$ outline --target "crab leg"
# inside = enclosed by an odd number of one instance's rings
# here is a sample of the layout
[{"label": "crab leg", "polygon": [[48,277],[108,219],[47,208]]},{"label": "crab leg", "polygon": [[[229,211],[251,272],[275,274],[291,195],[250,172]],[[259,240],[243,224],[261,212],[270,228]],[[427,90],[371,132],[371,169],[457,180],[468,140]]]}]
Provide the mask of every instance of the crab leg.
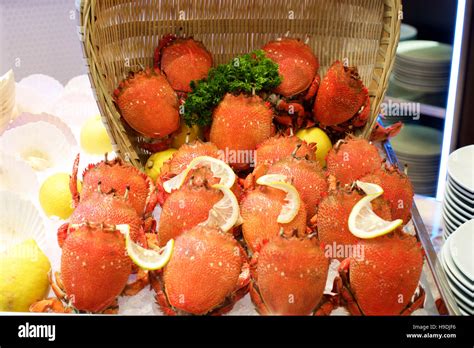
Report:
[{"label": "crab leg", "polygon": [[320,85],[321,79],[321,78],[319,74],[317,74],[311,84],[306,94],[303,99],[306,101],[310,100],[312,98],[316,95]]},{"label": "crab leg", "polygon": [[80,197],[80,195],[77,188],[77,176],[80,159],[80,154],[77,154],[73,166],[72,174],[70,177],[69,188],[72,195],[73,204],[73,208],[76,208],[79,203]]}]

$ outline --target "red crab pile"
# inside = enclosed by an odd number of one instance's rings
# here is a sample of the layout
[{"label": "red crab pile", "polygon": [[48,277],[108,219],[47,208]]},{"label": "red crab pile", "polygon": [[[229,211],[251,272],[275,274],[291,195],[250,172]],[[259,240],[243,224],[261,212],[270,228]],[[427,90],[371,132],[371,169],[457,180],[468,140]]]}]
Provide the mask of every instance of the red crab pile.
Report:
[{"label": "red crab pile", "polygon": [[[348,221],[355,206],[366,196],[356,182],[374,183],[384,190],[371,204],[374,213],[386,221],[401,219],[403,225],[409,221],[414,189],[404,173],[385,163],[374,144],[350,134],[365,126],[370,116],[370,96],[355,68],[336,61],[321,79],[318,59],[309,46],[297,39],[285,38],[269,42],[262,48],[267,57],[277,64],[282,83],[271,90],[250,93],[246,91],[225,91],[210,112],[213,121],[205,132],[207,141],[185,142],[163,165],[155,183],[136,170],[118,160],[102,162],[87,169],[83,176],[83,191],[79,194],[76,188],[77,162],[71,181],[76,208],[69,223],[60,229],[58,239],[63,251],[61,278],[55,288],[59,298],[72,303],[76,310],[95,312],[116,310],[115,299],[122,293],[133,294],[149,282],[155,291],[158,305],[166,315],[219,315],[229,312],[237,301],[248,293],[258,312],[265,315],[327,315],[340,305],[355,315],[390,315],[409,314],[424,304],[424,294],[419,285],[424,255],[417,240],[399,228],[379,237],[363,240],[351,232]],[[146,150],[157,151],[168,147],[180,125],[179,105],[194,92],[189,83],[205,78],[212,64],[212,57],[202,44],[192,39],[165,36],[155,51],[154,67],[132,75],[120,85],[114,95],[118,109],[128,125],[147,138]],[[175,241],[170,260],[162,270],[140,273],[135,283],[127,284],[129,273],[137,271],[124,253],[124,237],[114,229],[117,224],[129,224],[132,239],[144,246],[163,247],[171,238]],[[297,129],[318,125],[336,142],[326,157],[326,168],[316,158],[318,143],[308,143],[291,134]],[[325,291],[332,261],[340,262],[339,275],[334,279],[332,292]],[[59,301],[47,300],[34,305],[39,310],[56,309]],[[375,137],[382,140],[397,131],[378,128]],[[158,225],[150,216],[157,202],[162,208]],[[363,250],[361,255],[333,252],[337,248]],[[255,155],[244,159],[231,157],[236,152]]]},{"label": "red crab pile", "polygon": [[[104,161],[88,166],[83,174],[83,182],[81,194],[77,189],[78,156],[74,164],[70,185],[75,209],[68,223],[62,225],[58,231],[58,242],[62,250],[60,273],[56,273],[56,282],[51,283],[57,298],[40,301],[32,306],[31,311],[40,311],[69,312],[73,311],[97,313],[117,313],[117,298],[120,294],[133,295],[142,289],[148,282],[148,272],[137,269],[125,252],[125,238],[116,225],[130,225],[130,238],[143,247],[147,247],[147,234],[154,231],[155,223],[151,214],[157,203],[157,193],[153,182],[134,167],[124,163],[119,159],[108,160],[107,155]],[[128,284],[130,273],[137,273],[135,281]]]}]

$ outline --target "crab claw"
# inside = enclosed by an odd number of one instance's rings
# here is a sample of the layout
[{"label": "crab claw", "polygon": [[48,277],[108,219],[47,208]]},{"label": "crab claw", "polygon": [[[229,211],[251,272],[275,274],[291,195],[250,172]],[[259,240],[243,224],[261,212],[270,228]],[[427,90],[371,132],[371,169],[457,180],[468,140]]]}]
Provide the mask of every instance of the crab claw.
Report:
[{"label": "crab claw", "polygon": [[376,123],[376,124],[371,134],[370,139],[372,141],[383,141],[387,140],[392,137],[396,136],[401,130],[403,128],[403,124],[402,122],[398,122],[396,123],[391,125],[385,128],[380,123]]},{"label": "crab claw", "polygon": [[78,153],[75,159],[73,166],[72,175],[70,176],[69,187],[71,194],[72,194],[73,208],[76,208],[79,203],[80,197],[77,186],[77,178],[78,170],[80,159],[80,154]]},{"label": "crab claw", "polygon": [[48,299],[39,301],[34,303],[29,307],[29,311],[31,312],[42,313],[71,313],[72,309],[69,307],[64,306],[64,304],[59,299],[55,298],[50,298]]}]

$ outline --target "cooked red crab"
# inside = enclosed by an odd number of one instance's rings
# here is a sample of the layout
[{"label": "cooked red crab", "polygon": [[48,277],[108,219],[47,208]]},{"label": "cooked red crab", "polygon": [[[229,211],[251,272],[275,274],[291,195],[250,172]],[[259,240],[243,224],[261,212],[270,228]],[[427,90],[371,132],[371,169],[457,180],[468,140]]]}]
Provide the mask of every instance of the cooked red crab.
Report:
[{"label": "cooked red crab", "polygon": [[173,253],[169,262],[162,271],[153,273],[152,278],[153,287],[157,293],[156,299],[164,313],[168,315],[185,314],[203,315],[207,314],[214,315],[220,315],[231,310],[235,302],[247,293],[249,282],[249,268],[246,253],[231,234],[222,232],[215,228],[196,226],[176,238]]},{"label": "cooked red crab", "polygon": [[340,278],[335,279],[335,287],[340,295],[343,304],[352,315],[409,315],[415,310],[423,306],[425,295],[423,289],[418,286],[423,265],[423,253],[420,245],[416,238],[399,231],[373,239],[360,240],[360,244],[363,249],[364,255],[362,259],[354,256],[343,261],[339,267]]},{"label": "cooked red crab", "polygon": [[149,177],[131,165],[125,163],[118,158],[110,160],[109,161],[106,154],[105,160],[96,164],[89,165],[83,172],[83,177],[82,190],[80,194],[77,190],[77,175],[79,163],[79,154],[75,161],[70,183],[70,189],[73,196],[74,205],[77,206],[80,201],[86,200],[97,191],[97,187],[101,187],[102,192],[113,192],[120,196],[124,196],[128,190],[128,194],[127,199],[129,203],[141,217],[147,218],[154,209],[157,203],[157,194],[155,186]]},{"label": "cooked red crab", "polygon": [[87,221],[81,224],[69,226],[67,235],[62,244],[61,273],[56,273],[56,284],[50,279],[54,291],[58,299],[52,299],[44,300],[34,304],[30,310],[41,312],[47,311],[68,312],[74,310],[95,313],[114,313],[118,312],[117,297],[125,290],[132,268],[132,262],[125,252],[125,239],[121,232],[117,230],[115,226],[102,223],[91,223]]},{"label": "cooked red crab", "polygon": [[[302,103],[311,99],[315,96],[319,86],[320,78],[318,73],[319,65],[318,59],[314,54],[311,48],[306,44],[297,39],[287,38],[281,38],[267,43],[263,48],[267,57],[273,60],[279,67],[279,73],[282,78],[282,82],[274,91],[275,95],[271,97],[272,102],[276,104],[276,108],[284,113],[276,117],[276,121],[290,127],[294,124],[301,125],[305,117],[305,111]],[[293,116],[296,115],[296,121]]]},{"label": "cooked red crab", "polygon": [[315,121],[319,122],[321,127],[331,129],[339,133],[344,133],[347,131],[351,131],[355,128],[360,128],[366,124],[370,115],[370,101],[367,88],[364,85],[355,67],[346,67],[340,61],[336,61],[329,69],[321,82],[316,99],[313,110]]},{"label": "cooked red crab", "polygon": [[327,167],[327,172],[332,175],[343,185],[352,184],[355,180],[359,180],[364,176],[376,170],[382,166],[382,159],[376,147],[365,139],[349,136],[342,140],[338,141],[335,145],[329,152],[326,159]]},{"label": "cooked red crab", "polygon": [[307,158],[309,160],[316,160],[316,144],[314,143],[309,144],[295,136],[287,136],[277,135],[277,136],[267,139],[257,146],[255,162],[255,166],[258,167],[259,165],[266,164],[270,165],[283,159],[290,156]]},{"label": "cooked red crab", "polygon": [[241,170],[248,169],[253,162],[254,152],[258,145],[274,134],[274,127],[272,122],[273,116],[272,108],[258,96],[247,96],[243,94],[236,96],[227,93],[213,112],[213,119],[210,134],[210,141],[223,151],[228,159],[229,164],[236,170]]},{"label": "cooked red crab", "polygon": [[325,288],[329,265],[328,259],[324,255],[323,251],[314,238],[290,238],[276,237],[265,243],[258,248],[251,261],[251,283],[250,292],[252,300],[260,314],[267,315],[293,315],[328,314],[332,311],[333,305],[327,298],[323,298],[323,293]]},{"label": "cooked red crab", "polygon": [[122,82],[114,92],[114,99],[121,115],[129,126],[139,133],[149,138],[156,138],[161,139],[178,130],[180,124],[179,111],[178,109],[179,105],[177,95],[159,69],[149,69],[136,73],[130,73],[129,77]]},{"label": "cooked red crab", "polygon": [[281,210],[285,202],[285,193],[277,189],[265,186],[259,186],[246,192],[241,202],[240,211],[243,220],[242,227],[242,231],[245,242],[250,250],[254,251],[263,241],[282,234],[289,236],[295,235],[300,236],[304,236],[309,232],[306,223],[307,211],[304,203],[301,202],[300,208],[297,214],[293,220],[287,223],[279,223],[277,220]]},{"label": "cooked red crab", "polygon": [[160,42],[155,51],[154,60],[155,67],[160,68],[162,72],[166,75],[167,79],[174,90],[187,93],[192,91],[190,85],[191,81],[197,81],[207,77],[209,71],[213,63],[212,57],[210,53],[201,42],[197,41],[192,38],[178,38],[174,35],[165,35]]}]

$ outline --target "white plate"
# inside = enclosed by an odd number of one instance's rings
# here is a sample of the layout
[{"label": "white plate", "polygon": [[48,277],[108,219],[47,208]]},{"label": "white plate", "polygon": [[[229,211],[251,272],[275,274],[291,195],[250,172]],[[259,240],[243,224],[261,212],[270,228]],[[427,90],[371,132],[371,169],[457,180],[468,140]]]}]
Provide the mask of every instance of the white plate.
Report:
[{"label": "white plate", "polygon": [[458,225],[458,226],[451,221],[449,217],[448,218],[444,212],[443,211],[442,215],[445,228],[448,233],[446,234],[448,235],[452,234],[460,225]]},{"label": "white plate", "polygon": [[457,194],[465,199],[469,202],[473,202],[473,206],[474,204],[474,194],[469,192],[460,186],[449,176],[448,177],[448,184],[451,185],[451,186]]},{"label": "white plate", "polygon": [[449,250],[450,246],[451,238],[449,238],[445,243],[440,254],[440,258],[442,262],[444,268],[449,271],[448,275],[454,283],[455,283],[460,287],[464,288],[467,297],[472,297],[472,300],[474,300],[474,284],[469,282],[469,279],[458,269],[453,260]]},{"label": "white plate", "polygon": [[443,207],[446,213],[451,219],[454,222],[459,226],[470,220],[470,218],[462,216],[462,215],[458,213],[451,207],[444,202]]},{"label": "white plate", "polygon": [[447,184],[446,189],[445,197],[448,197],[451,202],[452,200],[452,204],[455,205],[461,210],[465,213],[472,216],[474,219],[474,208],[471,207],[456,196],[452,191],[451,187]]},{"label": "white plate", "polygon": [[403,23],[402,22],[400,29],[400,41],[402,41],[411,40],[416,38],[418,32],[416,28],[410,25]]},{"label": "white plate", "polygon": [[400,42],[397,49],[397,55],[408,61],[414,61],[420,63],[424,63],[432,65],[438,64],[445,64],[451,62],[452,52],[452,46],[435,41],[415,40],[410,40],[408,41]]},{"label": "white plate", "polygon": [[454,217],[451,213],[452,212],[448,211],[443,205],[443,210],[444,218],[447,219],[450,224],[456,229],[460,227],[463,223],[467,221],[460,221],[455,218]]},{"label": "white plate", "polygon": [[459,149],[450,154],[448,161],[447,167],[448,173],[455,182],[460,186],[469,192],[474,195],[474,145],[470,145]]},{"label": "white plate", "polygon": [[452,199],[447,195],[445,195],[444,198],[445,201],[447,206],[448,206],[450,211],[453,211],[458,214],[462,217],[467,219],[469,220],[474,218],[474,214],[468,212],[462,209],[458,204],[454,203]]},{"label": "white plate", "polygon": [[449,245],[450,249],[450,253],[456,266],[460,269],[459,270],[469,278],[471,282],[474,282],[474,260],[473,256],[474,244],[474,219],[472,219],[461,226],[450,237],[451,240]]}]

